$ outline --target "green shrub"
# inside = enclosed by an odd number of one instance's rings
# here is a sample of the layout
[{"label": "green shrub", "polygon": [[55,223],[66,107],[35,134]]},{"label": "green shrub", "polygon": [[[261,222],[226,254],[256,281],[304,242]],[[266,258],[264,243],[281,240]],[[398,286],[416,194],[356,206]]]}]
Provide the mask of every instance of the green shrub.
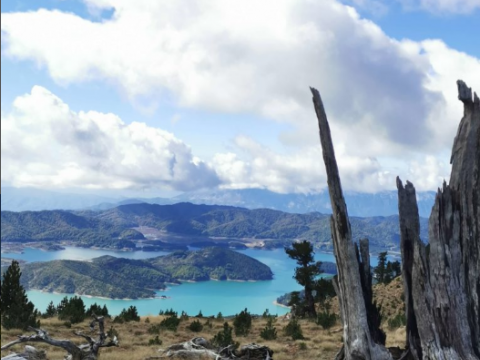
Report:
[{"label": "green shrub", "polygon": [[201,310],[199,312],[195,317],[198,318],[203,318],[204,317]]},{"label": "green shrub", "polygon": [[398,314],[393,318],[388,320],[388,326],[390,330],[393,330],[406,325],[406,319],[405,314],[401,313],[399,314]]},{"label": "green shrub", "polygon": [[86,318],[85,307],[83,300],[79,297],[75,296],[70,298],[64,297],[60,303],[57,307],[58,316],[60,320],[67,320],[73,324],[82,322]]},{"label": "green shrub", "polygon": [[305,339],[302,331],[300,325],[296,319],[291,319],[284,329],[284,332],[286,336],[290,336],[293,340],[300,340]]},{"label": "green shrub", "polygon": [[210,318],[209,320],[208,318],[204,325],[206,327],[207,327],[211,329],[213,326],[214,325],[210,322]]},{"label": "green shrub", "polygon": [[160,328],[176,332],[178,327],[180,323],[180,319],[175,315],[171,315],[166,318],[162,320],[160,324]]},{"label": "green shrub", "polygon": [[234,324],[235,334],[238,336],[246,336],[250,332],[252,320],[252,316],[251,315],[246,308],[241,313],[236,315],[234,319],[233,326]]},{"label": "green shrub", "polygon": [[135,306],[131,306],[127,309],[123,309],[120,314],[116,317],[115,318],[113,322],[116,323],[121,323],[133,321],[140,321],[140,318],[138,314],[137,308]]},{"label": "green shrub", "polygon": [[148,317],[145,319],[145,323],[150,323],[150,319]]},{"label": "green shrub", "polygon": [[173,308],[169,309],[168,309],[164,311],[162,310],[160,310],[159,315],[172,316],[178,317],[178,313],[173,310]]},{"label": "green shrub", "polygon": [[328,311],[322,311],[324,312],[320,312],[317,316],[317,324],[321,326],[322,326],[323,329],[328,329],[335,325],[337,319],[335,314]]},{"label": "green shrub", "polygon": [[239,344],[234,342],[232,335],[232,331],[233,331],[232,327],[229,326],[227,322],[225,322],[223,326],[223,330],[217,333],[214,337],[212,341],[211,341],[213,346],[219,347],[221,348],[226,347],[230,345],[235,345],[237,348]]},{"label": "green shrub", "polygon": [[158,324],[153,324],[155,325],[151,325],[148,330],[147,330],[149,334],[159,334],[160,332],[160,325]]},{"label": "green shrub", "polygon": [[194,332],[199,332],[203,330],[203,325],[198,320],[194,320],[193,322],[189,324],[188,329]]},{"label": "green shrub", "polygon": [[277,337],[277,331],[275,327],[273,325],[273,317],[269,317],[267,321],[267,323],[264,329],[262,329],[260,335],[263,339],[268,340],[275,340]]},{"label": "green shrub", "polygon": [[217,320],[221,320],[222,322],[224,320],[223,315],[221,312],[219,312],[216,317]]},{"label": "green shrub", "polygon": [[303,350],[301,351],[307,350],[307,344],[303,342],[299,343],[299,350]]},{"label": "green shrub", "polygon": [[151,346],[156,345],[160,345],[162,344],[162,340],[158,338],[160,337],[158,336],[159,335],[155,336],[155,338],[149,340],[149,341],[148,345]]}]

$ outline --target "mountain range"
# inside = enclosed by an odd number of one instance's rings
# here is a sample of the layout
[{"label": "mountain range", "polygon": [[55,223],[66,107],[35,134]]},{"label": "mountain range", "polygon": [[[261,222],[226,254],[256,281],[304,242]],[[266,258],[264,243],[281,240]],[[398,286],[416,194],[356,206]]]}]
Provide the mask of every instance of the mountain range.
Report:
[{"label": "mountain range", "polygon": [[[328,191],[316,194],[281,194],[261,189],[223,190],[200,190],[186,193],[170,198],[111,198],[94,195],[63,193],[30,188],[24,188],[2,187],[1,209],[11,211],[22,211],[55,210],[59,209],[70,210],[107,210],[122,205],[141,203],[157,204],[161,205],[188,202],[196,204],[237,206],[252,209],[267,208],[292,213],[308,213],[312,212],[331,213],[330,201]],[[345,196],[350,216],[366,217],[375,216],[388,216],[398,214],[398,203],[396,191],[387,191],[374,194],[354,192],[346,192]],[[435,192],[417,192],[419,212],[421,217],[429,217],[435,196]]]},{"label": "mountain range", "polygon": [[[153,229],[157,232],[157,239],[172,243],[196,246],[214,245],[218,243],[230,246],[232,241],[242,244],[252,243],[265,248],[283,247],[295,240],[308,240],[314,243],[317,249],[332,251],[329,215],[317,213],[294,214],[268,209],[251,209],[216,205],[197,205],[189,203],[181,203],[171,205],[141,204],[122,205],[112,209],[101,211],[78,211],[73,213],[59,210],[34,212],[1,212],[1,242],[58,241],[66,240],[76,242],[79,246],[123,247],[135,248],[134,240],[142,240],[147,232]],[[369,238],[372,252],[399,248],[399,223],[398,216],[383,217],[350,217],[354,239]],[[427,220],[421,217],[421,239],[427,240]],[[155,245],[155,241],[148,241],[149,245]]]}]

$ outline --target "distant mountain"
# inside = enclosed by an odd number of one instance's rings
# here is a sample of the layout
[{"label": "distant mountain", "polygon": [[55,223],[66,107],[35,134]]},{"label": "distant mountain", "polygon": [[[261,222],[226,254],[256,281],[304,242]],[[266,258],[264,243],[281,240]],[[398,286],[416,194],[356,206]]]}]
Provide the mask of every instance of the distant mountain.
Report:
[{"label": "distant mountain", "polygon": [[178,251],[168,255],[145,260],[135,260],[105,256],[94,259],[90,262],[83,261],[61,260],[22,264],[22,284],[28,289],[34,289],[52,292],[72,293],[113,298],[138,298],[153,297],[156,290],[163,289],[166,282],[175,283],[182,281],[233,280],[271,280],[273,276],[271,269],[266,265],[246,255],[228,249],[216,248],[207,248],[197,251]]},{"label": "distant mountain", "polygon": [[[298,239],[311,241],[320,249],[331,251],[330,216],[318,213],[294,214],[268,209],[256,209],[252,210],[228,206],[210,205],[195,205],[186,202],[172,205],[134,204],[120,206],[116,208],[99,212],[87,211],[72,213],[64,211],[23,212],[19,213],[1,211],[1,241],[49,241],[72,240],[83,246],[119,247],[136,247],[130,240],[143,238],[142,234],[131,228],[142,227],[154,228],[165,236],[170,235],[185,238],[183,245],[194,245],[199,241],[205,242],[206,238],[210,238],[206,245],[210,245],[216,242],[226,242],[222,239],[238,240],[244,242],[263,242],[266,248],[282,247]],[[399,247],[399,216],[350,218],[354,241],[366,237],[370,240],[371,250],[375,252]],[[421,217],[421,239],[427,240],[427,220]]]},{"label": "distant mountain", "polygon": [[1,211],[29,211],[52,210],[72,210],[88,208],[101,203],[116,202],[119,200],[95,195],[83,194],[76,194],[56,192],[33,188],[25,188],[3,187],[1,188]]},{"label": "distant mountain", "polygon": [[[242,190],[204,190],[182,194],[172,199],[174,203],[181,202],[189,202],[197,204],[218,205],[227,205],[247,208],[251,209],[266,208],[278,210],[291,213],[307,213],[312,212],[331,213],[331,207],[328,191],[318,194],[281,194],[261,189],[244,189]],[[348,209],[349,215],[362,217],[398,215],[398,196],[396,191],[386,191],[374,194],[353,192],[346,192],[345,197]],[[420,216],[428,218],[435,199],[435,192],[418,192],[417,197]]]},{"label": "distant mountain", "polygon": [[[309,240],[316,244],[317,249],[331,250],[330,216],[318,213],[300,214],[294,214],[268,209],[256,209],[252,210],[228,206],[210,205],[195,205],[188,203],[181,203],[172,205],[162,205],[140,204],[125,205],[96,214],[97,219],[119,226],[135,227],[140,226],[151,227],[163,231],[167,234],[175,234],[190,237],[200,237],[269,240],[264,244],[268,247],[280,247],[296,239]],[[366,237],[370,240],[372,250],[386,249],[394,247],[398,248],[399,242],[399,223],[398,216],[382,217],[350,218],[353,234],[355,240]],[[426,219],[421,218],[421,235],[425,242],[428,238]]]},{"label": "distant mountain", "polygon": [[[144,203],[164,205],[185,202],[190,202],[196,204],[236,206],[252,209],[267,208],[292,213],[308,213],[312,212],[331,213],[330,201],[328,192],[317,194],[281,194],[261,189],[225,190],[203,190],[187,193],[171,198],[148,198],[112,199],[89,195],[68,194],[32,189],[2,188],[2,210],[16,211],[64,209],[69,210],[86,210],[101,211],[111,209],[121,205]],[[351,192],[346,192],[345,196],[350,216],[368,217],[373,216],[388,216],[398,214],[398,203],[396,190],[374,194]],[[429,217],[435,196],[435,192],[417,192],[419,212],[422,217]]]}]

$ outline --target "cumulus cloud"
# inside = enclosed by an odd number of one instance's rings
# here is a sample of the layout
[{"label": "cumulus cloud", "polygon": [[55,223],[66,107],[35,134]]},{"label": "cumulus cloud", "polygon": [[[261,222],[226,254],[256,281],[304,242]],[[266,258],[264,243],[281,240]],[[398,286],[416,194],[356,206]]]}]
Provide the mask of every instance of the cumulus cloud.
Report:
[{"label": "cumulus cloud", "polygon": [[[260,2],[252,0],[186,0],[154,2],[143,0],[85,0],[90,9],[114,8],[113,18],[95,23],[71,13],[42,10],[25,13],[2,13],[2,42],[4,54],[16,59],[31,60],[46,68],[53,79],[63,84],[102,79],[114,83],[131,98],[173,95],[179,106],[230,113],[255,114],[274,121],[291,123],[293,130],[280,134],[279,141],[293,150],[287,154],[278,154],[245,138],[236,141],[238,153],[217,154],[211,161],[227,187],[264,186],[281,191],[309,191],[318,187],[323,171],[318,164],[318,132],[308,85],[318,87],[324,100],[331,124],[339,161],[345,169],[346,184],[366,190],[382,188],[386,182],[393,186],[387,166],[378,157],[389,157],[401,162],[406,169],[411,167],[411,160],[437,155],[450,148],[461,113],[461,105],[456,99],[455,79],[462,78],[471,86],[480,90],[480,64],[478,59],[451,49],[439,40],[414,41],[390,39],[376,24],[360,17],[353,8],[332,0],[319,1],[297,0],[267,0]],[[372,5],[377,1],[352,0],[353,4]],[[464,0],[469,6],[475,8],[476,0]]]},{"label": "cumulus cloud", "polygon": [[[326,177],[322,157],[321,148],[317,146],[311,146],[300,151],[287,154],[277,153],[245,136],[240,136],[235,139],[236,152],[217,154],[213,158],[212,163],[222,181],[222,187],[234,189],[243,188],[262,188],[281,193],[313,193],[318,192],[325,188]],[[394,180],[393,175],[383,169],[377,159],[346,155],[343,148],[339,147],[336,151],[343,184],[346,189],[360,191],[383,190],[389,187]]]},{"label": "cumulus cloud", "polygon": [[178,190],[193,190],[201,187],[218,185],[219,180],[214,170],[193,155],[190,148],[171,133],[136,122],[126,125],[117,115],[94,112],[74,112],[59,98],[43,87],[35,86],[30,93],[15,99],[11,113],[2,114],[1,149],[2,153],[1,174],[2,180],[16,186],[110,188],[122,189],[163,188]]},{"label": "cumulus cloud", "polygon": [[407,9],[412,10],[416,10],[420,9],[426,11],[437,14],[469,14],[480,8],[480,0],[397,0]]}]

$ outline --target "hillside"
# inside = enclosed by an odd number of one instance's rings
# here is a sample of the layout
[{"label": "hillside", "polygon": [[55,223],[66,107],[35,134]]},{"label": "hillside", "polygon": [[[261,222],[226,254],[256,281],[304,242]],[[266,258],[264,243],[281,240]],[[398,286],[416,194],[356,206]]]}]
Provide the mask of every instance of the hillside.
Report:
[{"label": "hillside", "polygon": [[[186,203],[172,205],[133,204],[120,206],[116,208],[98,213],[95,218],[111,223],[112,225],[133,227],[140,226],[152,227],[171,234],[177,234],[185,236],[194,236],[228,238],[266,240],[271,240],[268,246],[279,247],[288,244],[294,239],[303,239],[311,241],[319,248],[331,251],[330,216],[318,213],[300,214],[294,214],[268,209],[259,209],[253,210],[224,206],[195,205]],[[398,215],[388,217],[350,218],[354,239],[369,238],[372,250],[388,249],[399,245],[399,228]],[[421,218],[422,238],[427,240],[428,236],[426,219]]]},{"label": "hillside", "polygon": [[269,267],[257,260],[240,253],[222,248],[212,247],[196,251],[178,251],[168,255],[147,260],[157,268],[160,268],[169,273],[173,277],[179,280],[190,280],[199,281],[212,279],[219,280],[272,280],[273,274]]},{"label": "hillside", "polygon": [[92,246],[116,248],[132,248],[136,246],[129,240],[136,239],[144,239],[143,235],[137,231],[123,226],[118,226],[89,217],[80,216],[66,211],[57,210],[53,211],[48,211],[32,212],[30,211],[17,213],[8,211],[1,211],[1,242],[8,242],[54,241],[64,241],[62,240],[74,241],[81,246]]},{"label": "hillside", "polygon": [[145,260],[135,260],[105,256],[94,259],[90,262],[85,261],[59,260],[47,262],[35,262],[22,265],[22,284],[28,289],[36,289],[50,292],[71,293],[113,298],[146,298],[155,296],[155,291],[164,288],[166,282],[175,283],[182,281],[233,280],[272,280],[273,274],[269,267],[258,261],[245,255],[227,249],[217,248],[206,248],[198,251],[178,251],[169,255]]},{"label": "hillside", "polygon": [[[131,228],[146,227],[155,229],[164,237],[170,235],[183,238],[184,246],[208,239],[219,242],[223,239],[239,239],[245,242],[257,241],[267,248],[282,247],[297,239],[308,240],[314,243],[316,248],[332,252],[329,215],[317,213],[301,214],[294,214],[268,209],[260,209],[252,210],[227,206],[207,205],[196,205],[188,203],[182,203],[171,205],[157,205],[144,203],[123,205],[116,208],[98,212],[88,211],[77,212],[57,211],[25,212],[18,213],[2,211],[1,218],[1,242],[10,241],[24,242],[31,241],[57,241],[68,240],[77,242],[81,246],[89,246],[123,248],[134,248],[135,244],[131,240],[144,238],[143,234]],[[398,215],[388,217],[350,218],[354,240],[365,237],[369,238],[372,252],[397,249],[399,244],[399,228]],[[421,217],[422,239],[427,240],[427,221]],[[173,243],[179,239],[161,239]]]}]

